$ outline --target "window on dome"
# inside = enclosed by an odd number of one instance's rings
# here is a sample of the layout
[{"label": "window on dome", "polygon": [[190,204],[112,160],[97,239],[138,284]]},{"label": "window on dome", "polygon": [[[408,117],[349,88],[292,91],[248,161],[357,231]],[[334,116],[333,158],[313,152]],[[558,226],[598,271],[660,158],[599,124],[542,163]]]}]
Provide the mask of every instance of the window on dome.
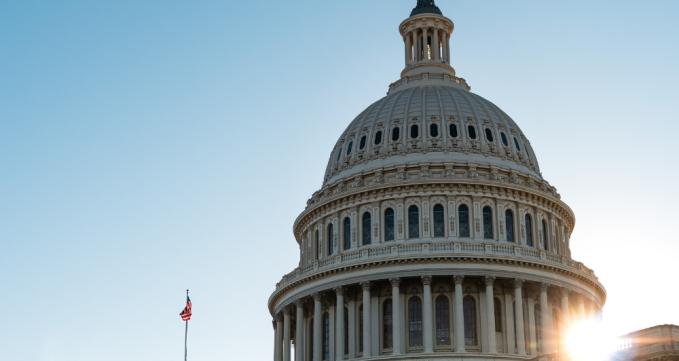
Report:
[{"label": "window on dome", "polygon": [[470,233],[469,210],[469,206],[463,204],[458,207],[459,234],[459,237],[466,238],[470,237]]},{"label": "window on dome", "polygon": [[503,132],[501,132],[501,139],[502,143],[504,146],[508,146],[509,145],[507,137],[505,133]]},{"label": "window on dome", "polygon": [[507,239],[508,242],[515,242],[514,222],[514,218],[513,211],[509,209],[505,211],[505,220]]},{"label": "window on dome", "polygon": [[330,352],[330,324],[329,313],[325,312],[322,317],[322,360],[329,360]]},{"label": "window on dome", "polygon": [[364,212],[362,218],[362,243],[363,245],[367,245],[371,244],[371,214],[368,212]]},{"label": "window on dome", "polygon": [[349,142],[348,145],[346,153],[348,155],[350,155],[352,151],[353,142]]},{"label": "window on dome", "polygon": [[395,239],[394,224],[394,211],[392,208],[388,208],[385,210],[384,217],[384,224],[385,232],[384,230],[385,237],[385,241],[392,241]]},{"label": "window on dome", "polygon": [[444,213],[444,207],[440,204],[438,204],[433,207],[434,234],[434,237],[444,237],[445,231],[445,227],[444,223],[445,218]]},{"label": "window on dome", "polygon": [[410,126],[410,136],[413,140],[414,139],[418,138],[419,134],[419,129],[418,125],[414,124]]},{"label": "window on dome", "polygon": [[493,226],[493,218],[492,211],[491,207],[487,206],[485,206],[482,211],[483,221],[483,226],[484,238],[487,239],[493,239],[494,237]]},{"label": "window on dome", "polygon": [[422,335],[423,328],[422,323],[422,302],[418,296],[412,296],[408,301],[408,344],[410,348],[422,347],[423,344]]},{"label": "window on dome", "polygon": [[351,248],[351,221],[349,217],[345,217],[343,223],[343,250],[347,250]]},{"label": "window on dome", "polygon": [[419,210],[417,206],[411,205],[408,209],[408,235],[410,239],[419,238]]},{"label": "window on dome", "polygon": [[438,125],[434,123],[430,124],[430,136],[434,138],[438,137],[439,133]]},{"label": "window on dome", "polygon": [[400,137],[400,129],[399,127],[395,127],[392,129],[391,138],[393,142],[398,141]]},{"label": "window on dome", "polygon": [[359,149],[362,150],[365,148],[366,142],[366,137],[365,135],[361,137],[359,144]]},{"label": "window on dome", "polygon": [[476,130],[474,126],[470,125],[468,127],[468,134],[470,139],[476,139]]},{"label": "window on dome", "polygon": [[449,133],[452,138],[457,138],[458,136],[458,132],[456,124],[452,123],[450,124],[449,125]]},{"label": "window on dome", "polygon": [[485,131],[486,140],[489,142],[494,142],[494,139],[492,131],[490,128],[486,128]]},{"label": "window on dome", "polygon": [[463,300],[463,308],[464,328],[465,346],[474,346],[478,345],[477,326],[477,317],[476,304],[475,299],[471,296],[465,296]]},{"label": "window on dome", "polygon": [[392,303],[391,299],[386,299],[382,305],[382,345],[383,349],[391,349],[393,346],[393,328]]},{"label": "window on dome", "polygon": [[340,147],[338,150],[337,154],[336,161],[339,162],[341,157],[342,152],[342,148]]},{"label": "window on dome", "polygon": [[439,295],[435,301],[435,333],[436,345],[441,346],[450,345],[450,315],[449,302],[448,297],[443,295]]},{"label": "window on dome", "polygon": [[519,152],[521,151],[521,147],[516,137],[513,138],[514,142],[514,143],[516,147]]},{"label": "window on dome", "polygon": [[382,141],[382,131],[377,131],[375,135],[374,142],[375,145],[379,145]]},{"label": "window on dome", "polygon": [[546,220],[543,219],[542,222],[542,237],[543,249],[545,250],[549,250],[548,241],[548,229]]},{"label": "window on dome", "polygon": [[332,223],[331,223],[327,225],[327,240],[326,238],[327,246],[327,255],[332,255],[334,251],[334,227]]},{"label": "window on dome", "polygon": [[532,247],[534,246],[533,233],[532,217],[530,214],[526,214],[525,217],[526,237],[526,241],[528,246]]},{"label": "window on dome", "polygon": [[315,260],[319,260],[320,256],[319,230],[317,228],[315,231],[315,242],[314,246],[315,256]]}]

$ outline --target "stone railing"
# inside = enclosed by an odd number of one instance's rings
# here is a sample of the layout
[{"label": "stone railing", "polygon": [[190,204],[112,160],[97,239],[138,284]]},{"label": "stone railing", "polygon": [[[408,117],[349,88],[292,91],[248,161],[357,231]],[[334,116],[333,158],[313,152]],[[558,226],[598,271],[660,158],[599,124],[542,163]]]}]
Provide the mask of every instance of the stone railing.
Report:
[{"label": "stone railing", "polygon": [[473,241],[467,242],[445,241],[397,241],[378,244],[345,251],[338,255],[330,256],[310,264],[302,266],[283,276],[282,280],[276,284],[276,291],[304,278],[319,273],[344,267],[383,261],[414,258],[439,257],[481,257],[499,258],[529,261],[562,268],[580,275],[598,284],[598,280],[593,271],[580,262],[575,261],[567,257],[547,252],[540,249],[509,243],[501,243]]}]

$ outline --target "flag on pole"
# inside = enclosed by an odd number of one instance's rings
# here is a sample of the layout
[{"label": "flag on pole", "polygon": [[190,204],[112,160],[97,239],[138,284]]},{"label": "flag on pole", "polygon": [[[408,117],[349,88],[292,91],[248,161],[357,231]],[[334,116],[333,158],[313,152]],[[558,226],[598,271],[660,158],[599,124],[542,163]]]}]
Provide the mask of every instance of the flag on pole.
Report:
[{"label": "flag on pole", "polygon": [[192,315],[192,303],[189,297],[187,291],[186,304],[184,308],[180,314],[182,321],[189,321]]}]

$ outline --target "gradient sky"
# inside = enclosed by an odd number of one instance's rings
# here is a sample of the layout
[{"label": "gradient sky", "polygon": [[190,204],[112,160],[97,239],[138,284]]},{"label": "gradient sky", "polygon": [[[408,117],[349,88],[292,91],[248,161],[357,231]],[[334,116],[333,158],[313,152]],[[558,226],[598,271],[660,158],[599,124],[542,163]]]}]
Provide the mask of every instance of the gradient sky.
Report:
[{"label": "gradient sky", "polygon": [[[358,113],[384,94],[403,66],[403,46],[397,28],[415,4],[415,0],[269,1],[21,1],[0,1],[0,283],[2,287],[0,341],[3,360],[22,361],[180,360],[183,355],[183,325],[179,318],[185,288],[191,288],[195,314],[189,329],[189,360],[268,360],[272,355],[273,335],[266,301],[276,282],[296,265],[298,251],[291,232],[292,223],[310,195],[319,188],[330,150],[341,132]],[[604,318],[619,334],[660,323],[679,323],[677,277],[679,198],[679,89],[679,2],[671,0],[623,1],[618,0],[520,1],[439,0],[439,7],[457,24],[451,47],[454,67],[476,92],[499,105],[518,123],[532,143],[545,178],[555,185],[578,217],[571,243],[573,256],[593,268],[609,292]]]}]

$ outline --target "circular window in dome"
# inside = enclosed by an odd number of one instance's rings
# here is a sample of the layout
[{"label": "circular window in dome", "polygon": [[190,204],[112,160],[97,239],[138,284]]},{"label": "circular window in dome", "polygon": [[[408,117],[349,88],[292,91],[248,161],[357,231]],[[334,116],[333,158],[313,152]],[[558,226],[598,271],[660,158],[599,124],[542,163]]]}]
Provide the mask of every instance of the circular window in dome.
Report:
[{"label": "circular window in dome", "polygon": [[486,128],[485,131],[486,140],[489,142],[494,142],[494,139],[492,131],[490,128]]},{"label": "circular window in dome", "polygon": [[398,127],[394,127],[392,130],[391,137],[392,141],[398,141],[400,137],[400,128]]},{"label": "circular window in dome", "polygon": [[506,134],[503,132],[501,132],[501,140],[504,146],[508,146],[509,144],[508,145],[508,140]]},{"label": "circular window in dome", "polygon": [[476,130],[474,126],[473,125],[469,125],[467,131],[468,129],[468,135],[470,139],[476,139]]},{"label": "circular window in dome", "polygon": [[410,127],[410,136],[413,140],[414,139],[418,138],[419,134],[419,129],[418,125],[414,124]]},{"label": "circular window in dome", "polygon": [[382,131],[377,131],[375,135],[374,142],[375,145],[379,145],[382,141]]}]

